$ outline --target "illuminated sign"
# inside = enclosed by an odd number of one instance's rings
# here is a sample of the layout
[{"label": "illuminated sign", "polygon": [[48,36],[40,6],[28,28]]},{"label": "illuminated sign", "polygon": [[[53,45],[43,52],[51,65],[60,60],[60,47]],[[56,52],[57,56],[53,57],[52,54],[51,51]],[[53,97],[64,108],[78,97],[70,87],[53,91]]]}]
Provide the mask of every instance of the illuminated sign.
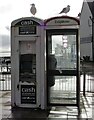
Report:
[{"label": "illuminated sign", "polygon": [[55,23],[69,23],[71,21],[67,20],[55,20]]},{"label": "illuminated sign", "polygon": [[28,19],[24,20],[26,19],[22,20],[16,23],[15,26],[25,26],[36,25],[34,26],[39,25],[39,23],[35,21]]},{"label": "illuminated sign", "polygon": [[36,34],[36,26],[23,26],[19,27],[19,35],[29,35]]},{"label": "illuminated sign", "polygon": [[57,18],[49,19],[46,23],[46,25],[78,25],[78,20],[69,18],[62,18],[64,17],[60,18],[59,17]]},{"label": "illuminated sign", "polygon": [[35,23],[33,21],[29,20],[23,20],[25,21],[21,21],[21,24],[22,26],[27,25],[33,25]]}]

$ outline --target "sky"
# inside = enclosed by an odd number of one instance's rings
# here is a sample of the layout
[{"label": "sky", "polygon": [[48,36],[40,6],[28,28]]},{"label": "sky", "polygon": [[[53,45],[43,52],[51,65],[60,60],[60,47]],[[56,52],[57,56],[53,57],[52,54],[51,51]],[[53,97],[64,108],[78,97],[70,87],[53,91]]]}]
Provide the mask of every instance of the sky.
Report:
[{"label": "sky", "polygon": [[75,17],[77,17],[79,12],[81,12],[83,0],[0,0],[0,50],[1,52],[4,48],[5,51],[10,51],[10,32],[11,22],[16,19],[23,17],[29,17],[33,15],[30,12],[31,5],[30,4],[34,3],[36,7],[37,11],[36,15],[34,16],[42,19],[46,19],[54,16],[58,16],[60,11],[65,7],[68,5],[72,6],[70,8],[70,9],[69,13],[67,15]]},{"label": "sky", "polygon": [[30,4],[35,3],[36,9],[37,7],[37,12],[35,16],[40,18],[44,19],[54,16],[58,15],[58,14],[62,9],[68,5],[70,5],[71,6],[70,11],[67,15],[74,16],[76,17],[81,10],[82,6],[83,0],[76,0],[78,1],[74,0],[0,0],[0,34],[8,34],[8,31],[11,25],[11,22],[16,19],[23,17],[29,17],[33,15],[30,12],[30,6],[31,8]]}]

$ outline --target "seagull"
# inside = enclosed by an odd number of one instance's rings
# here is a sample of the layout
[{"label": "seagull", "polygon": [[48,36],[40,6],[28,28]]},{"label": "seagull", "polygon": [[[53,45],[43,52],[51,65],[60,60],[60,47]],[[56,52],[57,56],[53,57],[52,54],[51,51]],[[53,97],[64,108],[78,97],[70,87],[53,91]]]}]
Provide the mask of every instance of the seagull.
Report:
[{"label": "seagull", "polygon": [[80,17],[81,15],[81,13],[79,13],[77,17]]},{"label": "seagull", "polygon": [[63,9],[59,14],[65,13],[65,14],[69,12],[70,10],[70,5],[66,5],[68,6],[64,8]]},{"label": "seagull", "polygon": [[34,16],[36,14],[37,10],[34,3],[30,5],[32,6],[31,7],[30,11]]}]

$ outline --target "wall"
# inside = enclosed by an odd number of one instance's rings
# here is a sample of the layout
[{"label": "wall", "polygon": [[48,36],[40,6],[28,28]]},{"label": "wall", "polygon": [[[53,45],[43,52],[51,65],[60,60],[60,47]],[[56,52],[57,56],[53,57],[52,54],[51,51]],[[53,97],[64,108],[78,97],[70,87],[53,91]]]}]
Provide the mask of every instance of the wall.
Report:
[{"label": "wall", "polygon": [[83,56],[90,56],[91,61],[92,59],[92,22],[90,18],[90,15],[92,18],[92,15],[88,5],[87,2],[84,2],[82,8],[80,20],[80,36],[81,40],[80,38],[80,44],[81,58],[83,58]]}]

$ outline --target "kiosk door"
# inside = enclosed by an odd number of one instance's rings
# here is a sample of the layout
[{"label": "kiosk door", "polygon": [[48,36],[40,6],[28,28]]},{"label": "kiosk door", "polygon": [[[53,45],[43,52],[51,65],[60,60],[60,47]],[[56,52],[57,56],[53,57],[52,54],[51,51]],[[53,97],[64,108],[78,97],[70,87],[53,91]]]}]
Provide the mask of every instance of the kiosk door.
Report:
[{"label": "kiosk door", "polygon": [[58,29],[54,30],[48,30],[46,31],[47,53],[47,79],[48,97],[48,106],[49,104],[52,105],[77,105],[77,79],[78,81],[77,76],[77,63],[78,55],[77,51],[78,31],[77,29],[66,29],[62,30],[62,29],[57,30]]}]

